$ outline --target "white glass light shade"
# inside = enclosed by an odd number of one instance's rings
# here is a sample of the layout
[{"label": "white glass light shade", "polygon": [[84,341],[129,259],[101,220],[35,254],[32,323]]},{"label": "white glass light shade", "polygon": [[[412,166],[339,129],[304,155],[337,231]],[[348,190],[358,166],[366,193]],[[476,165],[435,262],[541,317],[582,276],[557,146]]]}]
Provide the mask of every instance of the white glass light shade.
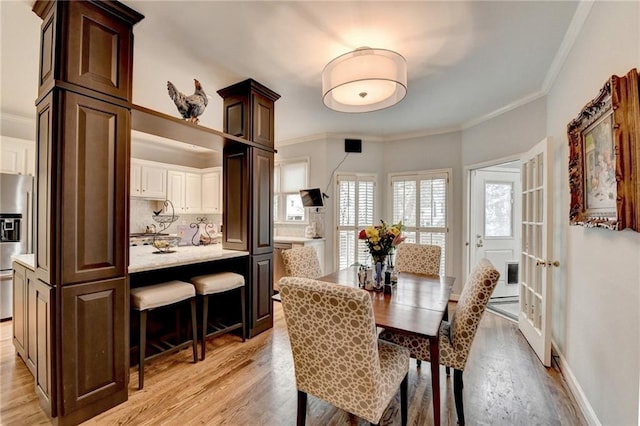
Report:
[{"label": "white glass light shade", "polygon": [[393,51],[382,49],[361,48],[340,56],[328,63],[322,74],[322,82],[323,102],[328,108],[341,112],[370,112],[389,107],[399,102],[406,96],[407,88],[407,66],[404,57]]}]

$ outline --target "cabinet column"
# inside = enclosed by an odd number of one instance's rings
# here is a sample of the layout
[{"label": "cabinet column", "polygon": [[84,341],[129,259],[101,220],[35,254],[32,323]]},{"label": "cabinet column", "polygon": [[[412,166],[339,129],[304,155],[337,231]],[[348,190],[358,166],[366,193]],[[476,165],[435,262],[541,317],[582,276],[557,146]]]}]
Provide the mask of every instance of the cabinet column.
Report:
[{"label": "cabinet column", "polygon": [[50,329],[51,350],[38,355],[37,388],[43,408],[61,424],[77,424],[126,400],[128,377],[128,246],[129,174],[133,47],[133,26],[144,17],[118,2],[84,1],[36,1],[33,10],[42,20],[37,121],[35,227],[35,266],[34,299],[38,314],[38,327]]},{"label": "cabinet column", "polygon": [[226,141],[223,153],[223,196],[224,200],[223,231],[223,248],[249,251],[250,257],[249,280],[246,293],[248,310],[247,315],[250,336],[254,336],[273,326],[273,220],[274,119],[274,103],[280,96],[254,80],[250,79],[217,91],[223,99],[223,113],[224,132],[247,139],[254,144],[242,144],[238,142]]}]

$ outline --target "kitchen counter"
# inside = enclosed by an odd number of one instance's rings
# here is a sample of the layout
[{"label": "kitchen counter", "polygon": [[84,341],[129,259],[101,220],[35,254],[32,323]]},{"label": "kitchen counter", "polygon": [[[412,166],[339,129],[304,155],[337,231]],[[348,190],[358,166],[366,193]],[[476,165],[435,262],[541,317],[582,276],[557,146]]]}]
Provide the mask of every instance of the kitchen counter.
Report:
[{"label": "kitchen counter", "polygon": [[221,244],[215,244],[206,246],[179,246],[175,248],[175,252],[163,254],[153,253],[157,250],[152,246],[131,246],[129,249],[129,265],[128,269],[129,273],[142,272],[193,264],[246,256],[250,254],[245,251],[227,250],[222,248]]},{"label": "kitchen counter", "polygon": [[303,243],[317,241],[323,241],[326,239],[324,238],[313,238],[299,237],[281,236],[277,236],[273,238],[274,243]]},{"label": "kitchen counter", "polygon": [[12,261],[17,262],[22,265],[31,270],[35,270],[35,256],[32,252],[32,254],[26,254],[16,255],[12,256]]}]

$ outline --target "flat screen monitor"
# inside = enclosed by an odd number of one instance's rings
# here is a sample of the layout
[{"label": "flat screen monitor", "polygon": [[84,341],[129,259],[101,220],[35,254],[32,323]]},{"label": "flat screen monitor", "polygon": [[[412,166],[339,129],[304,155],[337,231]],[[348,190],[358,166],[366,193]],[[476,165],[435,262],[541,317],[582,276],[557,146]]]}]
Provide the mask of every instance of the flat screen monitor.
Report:
[{"label": "flat screen monitor", "polygon": [[324,207],[322,193],[319,188],[313,188],[311,189],[306,189],[300,190],[300,194],[302,201],[304,207]]}]

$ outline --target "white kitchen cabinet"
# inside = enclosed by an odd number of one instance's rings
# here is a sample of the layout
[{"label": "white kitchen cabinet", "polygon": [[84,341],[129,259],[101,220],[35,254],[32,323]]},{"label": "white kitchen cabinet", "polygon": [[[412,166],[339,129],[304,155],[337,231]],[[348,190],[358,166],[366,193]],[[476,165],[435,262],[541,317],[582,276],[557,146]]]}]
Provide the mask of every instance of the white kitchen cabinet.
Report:
[{"label": "white kitchen cabinet", "polygon": [[202,209],[204,213],[222,213],[222,188],[221,169],[219,168],[210,172],[202,173]]},{"label": "white kitchen cabinet", "polygon": [[35,176],[35,142],[33,141],[20,139],[4,136],[0,138],[0,172]]},{"label": "white kitchen cabinet", "polygon": [[167,168],[155,163],[132,159],[131,164],[131,173],[130,177],[131,183],[130,195],[149,199],[159,199],[164,200],[167,195]]},{"label": "white kitchen cabinet", "polygon": [[167,175],[168,182],[167,193],[167,199],[171,201],[174,207],[175,213],[191,213],[196,214],[202,212],[202,178],[200,174],[174,170],[168,170]]}]

